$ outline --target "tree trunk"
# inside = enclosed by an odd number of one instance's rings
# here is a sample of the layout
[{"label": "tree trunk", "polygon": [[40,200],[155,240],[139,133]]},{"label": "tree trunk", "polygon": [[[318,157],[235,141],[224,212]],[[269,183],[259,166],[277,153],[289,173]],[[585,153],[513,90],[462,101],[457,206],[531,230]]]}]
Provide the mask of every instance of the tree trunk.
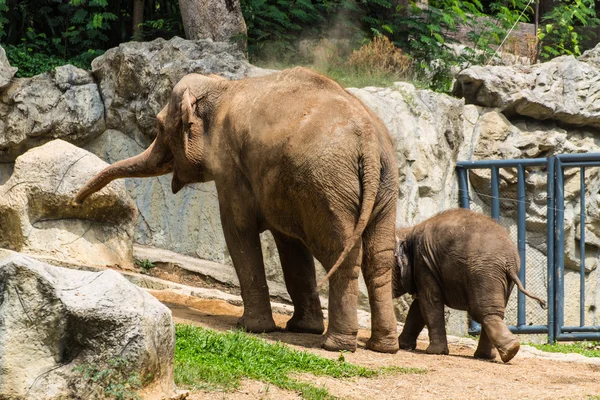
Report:
[{"label": "tree trunk", "polygon": [[140,30],[139,25],[144,22],[144,6],[145,0],[133,0],[133,11],[132,20],[133,18],[132,27],[132,35],[134,40],[141,40],[141,34]]},{"label": "tree trunk", "polygon": [[247,33],[245,21],[242,15],[241,8],[239,0],[179,0],[179,4],[184,28],[187,39],[191,40],[206,39],[211,39],[217,42],[235,42],[245,55],[246,53],[246,37]]}]

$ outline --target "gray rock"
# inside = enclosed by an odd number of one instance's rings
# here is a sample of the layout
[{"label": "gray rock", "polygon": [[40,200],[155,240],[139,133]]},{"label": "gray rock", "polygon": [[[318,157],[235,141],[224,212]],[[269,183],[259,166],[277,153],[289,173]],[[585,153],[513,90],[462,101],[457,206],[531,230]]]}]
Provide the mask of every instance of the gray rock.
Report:
[{"label": "gray rock", "polygon": [[74,207],[70,204],[74,194],[93,175],[107,165],[91,153],[61,140],[56,140],[29,151],[17,159],[11,176],[0,188],[0,246],[48,258],[96,266],[118,266],[122,268],[132,268],[132,241],[136,209],[125,189],[123,182],[113,182],[93,197],[84,206]]},{"label": "gray rock", "polygon": [[117,272],[110,270],[97,273],[67,269],[48,265],[21,254],[0,250],[0,385],[0,398],[27,399],[104,398],[107,381],[100,379],[97,383],[84,376],[86,368],[106,369],[115,358],[123,361],[122,373],[125,378],[136,375],[143,380],[151,378],[157,389],[167,394],[173,391],[174,328],[170,310],[150,295],[129,282]]},{"label": "gray rock", "polygon": [[104,106],[97,87],[90,73],[69,65],[58,68],[53,72],[29,78],[14,79],[12,83],[0,92],[0,162],[14,161],[15,158],[29,149],[57,138],[76,144],[82,144],[105,131],[104,114]]},{"label": "gray rock", "polygon": [[6,56],[5,50],[0,46],[0,91],[10,84],[14,76],[19,69],[15,67],[11,67],[8,60]]},{"label": "gray rock", "polygon": [[151,42],[135,42],[123,43],[117,48],[110,49],[103,55],[92,62],[93,73],[98,78],[106,112],[108,128],[116,129],[141,142],[140,134],[152,138],[156,135],[155,115],[167,104],[173,86],[187,73],[217,74],[229,79],[239,79],[244,77],[265,74],[271,71],[254,67],[245,60],[245,56],[235,45],[207,40],[189,41],[175,36],[172,40],[157,39]]},{"label": "gray rock", "polygon": [[495,107],[507,115],[517,115],[529,117],[539,120],[553,120],[572,125],[581,126],[600,127],[600,70],[597,63],[600,46],[587,53],[579,59],[569,56],[558,57],[548,62],[529,66],[498,66],[494,67],[482,66],[473,66],[459,73],[453,91],[454,95],[465,98],[466,103],[487,107]]}]

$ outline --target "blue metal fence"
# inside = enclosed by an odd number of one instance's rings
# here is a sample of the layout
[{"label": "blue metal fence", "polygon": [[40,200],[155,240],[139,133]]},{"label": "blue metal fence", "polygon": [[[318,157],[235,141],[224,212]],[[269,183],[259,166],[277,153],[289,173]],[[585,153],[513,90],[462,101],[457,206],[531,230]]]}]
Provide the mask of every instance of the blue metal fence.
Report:
[{"label": "blue metal fence", "polygon": [[[586,219],[585,206],[585,171],[587,167],[600,167],[600,153],[588,153],[586,154],[563,154],[555,157],[555,203],[556,207],[555,226],[556,235],[555,242],[555,282],[554,305],[555,313],[553,323],[553,336],[548,340],[566,341],[589,340],[600,340],[600,326],[586,326],[585,317],[585,226]],[[579,306],[579,326],[565,326],[564,319],[565,293],[564,288],[564,257],[565,253],[564,224],[565,197],[564,192],[564,171],[568,168],[579,168],[580,180],[580,253],[579,267],[580,281]]]},{"label": "blue metal fence", "polygon": [[[549,343],[558,340],[600,340],[600,326],[585,326],[585,167],[600,166],[600,153],[571,154],[532,159],[464,161],[457,163],[457,172],[459,184],[459,198],[461,207],[470,208],[468,171],[475,169],[487,169],[491,171],[491,216],[498,221],[500,217],[500,168],[517,168],[517,245],[521,262],[519,277],[526,286],[526,268],[527,264],[526,243],[526,192],[525,177],[527,168],[541,167],[546,169],[547,190],[546,214],[547,218],[546,231],[547,253],[547,294],[548,302],[547,323],[538,325],[528,324],[526,317],[526,299],[524,294],[519,291],[517,299],[517,324],[508,327],[513,333],[547,334]],[[564,209],[565,205],[564,190],[564,169],[574,167],[580,168],[580,292],[580,326],[564,326]],[[477,323],[471,320],[469,333],[478,334],[481,328]]]}]

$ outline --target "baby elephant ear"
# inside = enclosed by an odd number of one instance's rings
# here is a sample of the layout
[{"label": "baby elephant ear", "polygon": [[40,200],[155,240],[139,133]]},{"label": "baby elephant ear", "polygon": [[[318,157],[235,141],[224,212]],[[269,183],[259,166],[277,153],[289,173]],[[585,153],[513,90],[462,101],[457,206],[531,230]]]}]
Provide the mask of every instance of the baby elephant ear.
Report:
[{"label": "baby elephant ear", "polygon": [[184,125],[184,129],[189,129],[190,124],[193,123],[193,119],[195,110],[192,104],[194,103],[196,99],[190,96],[189,87],[184,92],[182,98],[181,111],[182,109],[182,121]]}]

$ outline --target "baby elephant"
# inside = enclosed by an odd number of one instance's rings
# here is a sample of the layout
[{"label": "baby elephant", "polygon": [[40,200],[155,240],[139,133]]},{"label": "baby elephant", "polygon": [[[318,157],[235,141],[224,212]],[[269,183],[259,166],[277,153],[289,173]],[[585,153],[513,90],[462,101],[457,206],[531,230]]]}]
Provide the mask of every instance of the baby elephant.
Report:
[{"label": "baby elephant", "polygon": [[520,347],[519,341],[509,330],[503,320],[506,305],[514,284],[526,295],[538,301],[542,308],[546,306],[544,300],[530,294],[524,288],[518,277],[520,265],[518,252],[505,229],[487,216],[464,209],[453,209],[441,213],[413,227],[397,230],[396,265],[394,269],[393,285],[394,297],[409,293],[416,296],[409,310],[404,328],[399,338],[400,349],[415,349],[418,335],[426,324],[429,331],[430,343],[426,353],[435,354],[448,354],[444,314],[444,306],[467,311],[472,319],[482,324],[481,334],[475,357],[485,359],[493,359],[497,356],[494,347],[499,351],[502,361],[506,363],[516,355]]}]

